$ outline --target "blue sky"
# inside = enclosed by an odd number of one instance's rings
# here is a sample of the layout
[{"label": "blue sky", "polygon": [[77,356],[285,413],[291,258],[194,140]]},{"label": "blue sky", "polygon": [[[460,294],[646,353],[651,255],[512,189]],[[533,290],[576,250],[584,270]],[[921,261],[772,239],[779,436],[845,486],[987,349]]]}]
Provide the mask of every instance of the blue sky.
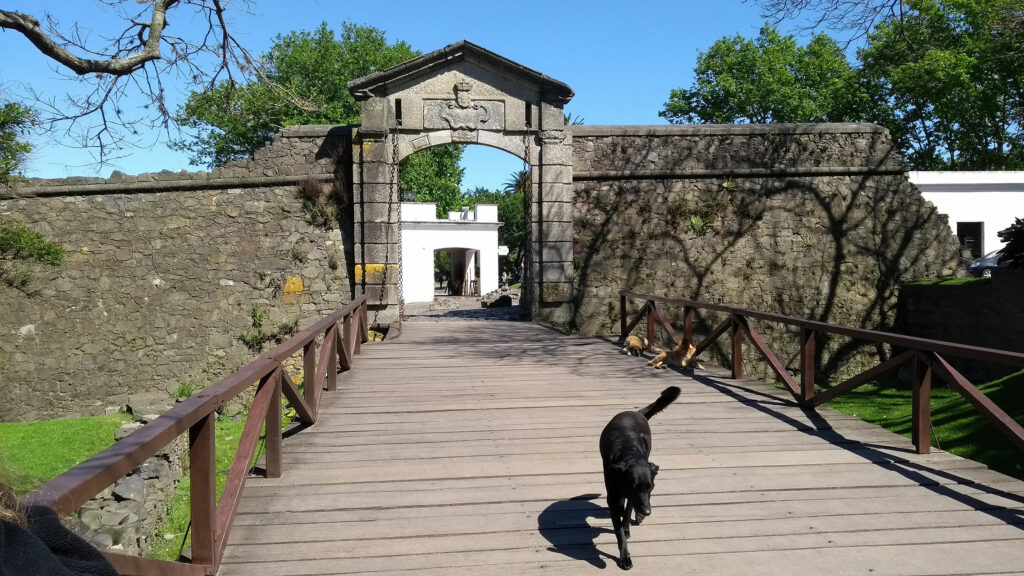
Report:
[{"label": "blue sky", "polygon": [[[235,12],[228,17],[240,41],[255,55],[267,50],[274,36],[296,30],[311,30],[324,21],[337,30],[343,20],[383,28],[390,42],[403,40],[424,53],[464,39],[568,84],[577,94],[565,110],[582,117],[587,125],[665,124],[658,115],[672,88],[689,87],[698,51],[707,49],[716,39],[737,34],[754,37],[763,22],[758,5],[737,0],[700,1],[549,1],[517,0],[503,3],[434,1],[334,2],[326,0],[256,1],[250,14]],[[164,134],[143,134],[143,148],[122,150],[123,157],[99,167],[88,152],[60,144],[61,134],[34,139],[35,150],[27,165],[26,176],[53,178],[69,176],[107,176],[115,169],[130,174],[163,170],[202,169],[189,165],[186,155],[168,150]],[[75,85],[57,74],[54,65],[18,34],[3,30],[0,34],[0,86],[9,94],[19,92],[27,82],[37,92],[59,97]],[[505,153],[480,146],[470,146],[465,155],[463,189],[499,187],[522,162]],[[101,9],[93,0],[4,1],[4,9],[24,11],[41,19],[47,11],[68,24],[77,20],[81,28],[103,32]],[[167,86],[173,106],[183,101],[192,87],[183,82]],[[171,29],[178,33],[191,23],[175,19],[173,10],[169,17]]]}]

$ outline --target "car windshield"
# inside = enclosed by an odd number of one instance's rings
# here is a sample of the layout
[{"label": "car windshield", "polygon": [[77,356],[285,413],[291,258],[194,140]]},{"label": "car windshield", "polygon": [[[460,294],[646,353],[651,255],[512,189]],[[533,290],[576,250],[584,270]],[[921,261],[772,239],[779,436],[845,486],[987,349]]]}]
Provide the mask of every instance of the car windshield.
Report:
[{"label": "car windshield", "polygon": [[998,257],[1002,249],[998,249],[987,254],[982,258],[984,259],[990,259]]}]

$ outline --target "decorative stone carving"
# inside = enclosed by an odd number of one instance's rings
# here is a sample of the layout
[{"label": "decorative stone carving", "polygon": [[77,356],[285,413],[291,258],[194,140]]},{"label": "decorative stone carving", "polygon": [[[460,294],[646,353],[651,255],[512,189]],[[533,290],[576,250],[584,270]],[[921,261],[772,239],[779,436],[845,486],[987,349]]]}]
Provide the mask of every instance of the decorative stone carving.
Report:
[{"label": "decorative stone carving", "polygon": [[465,132],[483,129],[492,130],[504,130],[504,102],[496,100],[484,100],[474,101],[470,95],[472,84],[464,79],[457,82],[453,87],[455,98],[450,100],[424,100],[423,107],[424,120],[423,124],[425,129],[449,129],[461,133],[459,140],[470,140]]}]

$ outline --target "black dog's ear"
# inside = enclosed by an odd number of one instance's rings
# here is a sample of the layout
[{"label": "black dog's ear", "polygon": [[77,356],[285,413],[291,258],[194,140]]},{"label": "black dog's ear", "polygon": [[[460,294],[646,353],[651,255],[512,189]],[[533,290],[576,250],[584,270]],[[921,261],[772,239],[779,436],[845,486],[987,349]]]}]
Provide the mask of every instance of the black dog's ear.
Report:
[{"label": "black dog's ear", "polygon": [[649,463],[651,469],[652,475],[652,477],[657,475],[660,469],[659,466],[653,463]]}]

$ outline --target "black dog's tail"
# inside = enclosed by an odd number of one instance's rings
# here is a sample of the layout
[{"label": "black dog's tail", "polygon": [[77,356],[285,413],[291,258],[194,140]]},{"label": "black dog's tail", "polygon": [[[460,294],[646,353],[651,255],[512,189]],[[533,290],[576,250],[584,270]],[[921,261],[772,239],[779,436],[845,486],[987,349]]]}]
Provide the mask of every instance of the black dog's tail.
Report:
[{"label": "black dog's tail", "polygon": [[679,387],[672,386],[665,389],[657,400],[651,404],[637,411],[649,421],[655,415],[663,410],[679,397],[681,391]]}]

